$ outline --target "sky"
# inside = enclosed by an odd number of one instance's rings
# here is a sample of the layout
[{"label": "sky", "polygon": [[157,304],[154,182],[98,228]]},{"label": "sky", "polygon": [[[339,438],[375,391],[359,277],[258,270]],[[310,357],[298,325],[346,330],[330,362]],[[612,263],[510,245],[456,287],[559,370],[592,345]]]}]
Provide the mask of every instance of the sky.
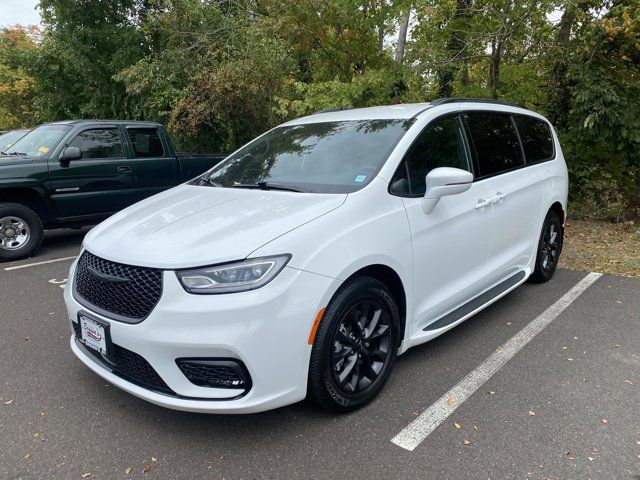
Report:
[{"label": "sky", "polygon": [[40,17],[39,13],[35,8],[38,3],[38,0],[0,0],[0,27],[18,24],[27,25],[40,23]]}]

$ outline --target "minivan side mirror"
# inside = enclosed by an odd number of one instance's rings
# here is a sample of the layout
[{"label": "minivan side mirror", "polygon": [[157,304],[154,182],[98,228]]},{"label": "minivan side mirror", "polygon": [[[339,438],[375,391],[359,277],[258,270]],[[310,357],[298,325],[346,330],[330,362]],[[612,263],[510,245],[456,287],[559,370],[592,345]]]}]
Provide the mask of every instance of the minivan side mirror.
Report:
[{"label": "minivan side mirror", "polygon": [[59,157],[59,162],[62,167],[68,167],[72,160],[78,160],[82,158],[82,151],[77,147],[66,147],[61,153]]},{"label": "minivan side mirror", "polygon": [[425,214],[431,213],[439,201],[441,197],[461,193],[467,190],[471,187],[473,180],[473,174],[465,170],[448,167],[440,167],[432,170],[426,175],[426,189],[424,197],[421,204],[422,209]]}]

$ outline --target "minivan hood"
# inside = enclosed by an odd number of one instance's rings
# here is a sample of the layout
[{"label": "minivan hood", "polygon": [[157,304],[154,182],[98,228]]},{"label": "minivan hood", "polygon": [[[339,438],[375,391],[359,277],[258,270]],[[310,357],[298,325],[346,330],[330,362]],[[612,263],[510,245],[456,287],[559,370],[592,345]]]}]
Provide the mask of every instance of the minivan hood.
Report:
[{"label": "minivan hood", "polygon": [[341,206],[346,198],[346,194],[316,194],[279,191],[182,185],[140,202],[114,215],[90,231],[85,239],[85,248],[96,255],[120,263],[168,269],[176,269],[209,265],[246,258],[252,252],[266,243],[300,226]]}]

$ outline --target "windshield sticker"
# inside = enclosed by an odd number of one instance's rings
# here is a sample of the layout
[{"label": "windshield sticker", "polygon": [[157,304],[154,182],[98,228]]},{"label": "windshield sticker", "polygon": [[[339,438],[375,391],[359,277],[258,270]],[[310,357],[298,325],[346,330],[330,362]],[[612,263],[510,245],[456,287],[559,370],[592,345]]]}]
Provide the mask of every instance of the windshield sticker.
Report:
[{"label": "windshield sticker", "polygon": [[362,174],[358,174],[353,181],[353,183],[362,183],[366,180],[367,176],[368,175]]},{"label": "windshield sticker", "polygon": [[48,153],[49,150],[50,149],[44,146],[42,146],[37,150],[41,153],[44,154]]}]

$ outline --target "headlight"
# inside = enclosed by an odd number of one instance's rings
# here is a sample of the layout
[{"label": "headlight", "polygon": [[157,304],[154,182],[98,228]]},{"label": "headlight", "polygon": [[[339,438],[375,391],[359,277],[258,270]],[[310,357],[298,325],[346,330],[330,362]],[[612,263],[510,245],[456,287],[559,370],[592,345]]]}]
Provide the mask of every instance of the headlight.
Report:
[{"label": "headlight", "polygon": [[187,292],[195,294],[213,294],[230,293],[254,290],[263,286],[272,280],[284,267],[292,256],[286,255],[247,259],[242,261],[194,269],[177,271],[178,278]]}]

